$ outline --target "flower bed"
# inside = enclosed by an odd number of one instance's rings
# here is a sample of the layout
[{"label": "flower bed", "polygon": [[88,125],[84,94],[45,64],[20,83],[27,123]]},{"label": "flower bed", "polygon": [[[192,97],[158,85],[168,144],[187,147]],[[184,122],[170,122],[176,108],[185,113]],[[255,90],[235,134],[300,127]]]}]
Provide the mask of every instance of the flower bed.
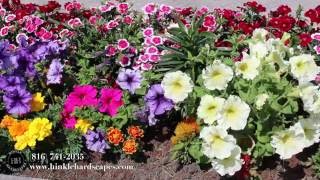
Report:
[{"label": "flower bed", "polygon": [[[171,121],[177,124],[171,139],[172,157],[182,164],[196,163],[202,166],[210,166],[222,176],[235,176],[243,178],[258,176],[255,170],[260,168],[267,156],[286,160],[301,152],[306,148],[318,143],[320,135],[320,93],[318,85],[320,81],[320,6],[306,11],[299,7],[296,12],[284,4],[274,11],[267,12],[264,6],[253,1],[247,3],[235,10],[226,9],[190,8],[174,8],[167,5],[147,4],[142,8],[143,12],[132,11],[127,2],[109,2],[96,8],[87,9],[75,1],[67,3],[63,7],[55,1],[49,1],[47,5],[21,4],[19,0],[2,0],[0,11],[0,87],[2,99],[0,108],[2,120],[0,124],[1,143],[0,154],[3,162],[8,153],[13,150],[23,151],[28,160],[36,153],[51,153],[74,154],[97,152],[97,153],[122,154],[137,160],[145,151],[147,130],[155,129],[157,124],[163,121]],[[320,173],[320,151],[314,155],[310,155],[316,173]],[[72,160],[85,160],[80,156]]]}]

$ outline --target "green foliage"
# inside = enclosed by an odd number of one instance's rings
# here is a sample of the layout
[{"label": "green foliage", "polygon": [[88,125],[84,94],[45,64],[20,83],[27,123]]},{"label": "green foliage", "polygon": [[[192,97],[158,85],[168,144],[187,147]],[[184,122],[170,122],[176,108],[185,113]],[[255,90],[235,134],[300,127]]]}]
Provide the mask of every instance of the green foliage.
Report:
[{"label": "green foliage", "polygon": [[313,155],[311,159],[312,159],[312,163],[313,163],[312,167],[314,170],[317,177],[320,178],[320,149],[319,147],[317,153]]},{"label": "green foliage", "polygon": [[173,146],[172,151],[172,158],[175,159],[179,160],[180,163],[184,164],[188,164],[192,162],[194,160],[199,164],[205,164],[209,163],[209,159],[202,153],[201,141],[198,138],[192,137],[191,138],[185,139],[181,141],[177,144]]}]

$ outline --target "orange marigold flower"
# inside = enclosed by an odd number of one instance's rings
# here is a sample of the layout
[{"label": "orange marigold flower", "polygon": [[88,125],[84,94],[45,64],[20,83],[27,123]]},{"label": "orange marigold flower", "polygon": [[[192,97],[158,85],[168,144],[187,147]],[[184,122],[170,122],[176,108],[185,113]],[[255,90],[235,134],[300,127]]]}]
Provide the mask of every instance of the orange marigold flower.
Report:
[{"label": "orange marigold flower", "polygon": [[121,131],[121,130],[112,127],[108,129],[107,133],[107,137],[108,141],[116,146],[117,146],[122,142],[124,141],[123,135]]},{"label": "orange marigold flower", "polygon": [[12,116],[6,115],[5,115],[1,121],[0,126],[0,128],[7,128],[14,124],[16,121],[17,123],[17,119],[13,118]]},{"label": "orange marigold flower", "polygon": [[13,125],[9,126],[9,128],[8,128],[10,136],[15,140],[17,136],[20,136],[24,134],[28,129],[30,122],[26,120],[21,120],[23,121],[14,122]]},{"label": "orange marigold flower", "polygon": [[125,153],[126,154],[133,154],[137,151],[137,147],[138,145],[134,139],[130,139],[126,140],[123,144],[123,148],[122,149]]},{"label": "orange marigold flower", "polygon": [[193,118],[188,118],[178,123],[174,132],[175,134],[171,139],[172,144],[176,144],[180,141],[186,138],[191,136],[191,135],[199,133],[200,129],[200,128],[195,119]]},{"label": "orange marigold flower", "polygon": [[134,138],[136,138],[134,139],[140,138],[144,136],[144,132],[143,129],[142,129],[138,126],[129,126],[127,130],[129,135]]}]

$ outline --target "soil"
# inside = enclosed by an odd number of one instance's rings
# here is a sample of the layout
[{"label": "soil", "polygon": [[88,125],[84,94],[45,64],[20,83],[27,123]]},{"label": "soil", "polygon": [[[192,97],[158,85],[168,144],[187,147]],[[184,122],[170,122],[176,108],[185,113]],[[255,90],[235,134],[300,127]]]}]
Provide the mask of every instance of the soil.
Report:
[{"label": "soil", "polygon": [[[171,147],[170,138],[172,135],[172,127],[175,127],[175,123],[168,124],[168,122],[164,122],[151,129],[147,130],[145,134],[150,136],[144,138],[146,150],[139,157],[134,160],[127,157],[122,157],[112,154],[107,154],[103,155],[98,153],[92,153],[88,154],[90,158],[87,161],[77,162],[77,164],[88,164],[90,161],[92,164],[105,165],[131,165],[135,168],[131,170],[106,170],[105,172],[102,170],[31,170],[27,169],[21,173],[14,175],[38,178],[51,179],[86,180],[89,178],[93,180],[106,179],[121,180],[119,179],[129,180],[176,179],[212,180],[221,179],[237,179],[235,178],[222,178],[214,170],[207,168],[201,169],[195,162],[187,165],[181,165],[176,161],[171,159],[170,149]],[[306,149],[301,153],[287,161],[280,161],[279,158],[274,157],[265,159],[262,168],[254,172],[260,176],[260,179],[267,180],[275,180],[279,179],[290,180],[302,179],[309,180],[317,179],[314,174],[314,172],[310,165],[306,163],[309,157],[316,152],[318,145],[316,145]]]}]

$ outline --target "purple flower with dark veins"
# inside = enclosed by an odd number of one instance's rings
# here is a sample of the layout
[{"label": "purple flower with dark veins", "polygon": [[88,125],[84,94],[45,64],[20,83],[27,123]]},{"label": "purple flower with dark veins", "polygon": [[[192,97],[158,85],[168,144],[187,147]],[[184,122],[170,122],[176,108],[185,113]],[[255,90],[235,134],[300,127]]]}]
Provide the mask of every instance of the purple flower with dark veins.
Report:
[{"label": "purple flower with dark veins", "polygon": [[5,40],[1,40],[0,43],[0,70],[4,70],[8,71],[17,67],[17,59],[13,52],[10,49],[10,45],[9,41]]},{"label": "purple flower with dark veins", "polygon": [[22,115],[28,113],[30,110],[30,100],[32,99],[32,95],[27,91],[24,89],[15,89],[12,91],[8,92],[7,91],[3,97],[3,99],[7,112],[14,115]]},{"label": "purple flower with dark veins", "polygon": [[19,76],[11,75],[13,76],[0,76],[0,89],[1,89],[7,92],[12,91],[15,89],[24,89],[26,88],[26,84],[25,79]]},{"label": "purple flower with dark veins", "polygon": [[118,75],[116,82],[121,88],[127,90],[131,93],[133,94],[136,89],[140,88],[141,83],[142,79],[142,76],[140,72],[135,70],[127,69],[121,69]]},{"label": "purple flower with dark veins", "polygon": [[172,100],[168,99],[164,96],[164,91],[160,84],[155,84],[151,86],[147,93],[145,97],[145,101],[147,106],[148,107],[151,114],[160,115],[164,114],[166,111],[170,111],[174,106],[174,104]]},{"label": "purple flower with dark veins", "polygon": [[84,136],[86,140],[86,145],[87,149],[91,150],[92,151],[97,152],[104,153],[106,149],[110,149],[110,147],[105,140],[104,135],[104,134],[101,130],[97,130],[97,132],[90,130],[88,130],[86,134]]},{"label": "purple flower with dark veins", "polygon": [[55,59],[53,60],[52,60],[51,64],[50,64],[48,72],[46,78],[47,76],[47,82],[48,86],[50,84],[60,84],[61,82],[62,75],[63,69],[63,65],[61,64],[59,59]]}]

